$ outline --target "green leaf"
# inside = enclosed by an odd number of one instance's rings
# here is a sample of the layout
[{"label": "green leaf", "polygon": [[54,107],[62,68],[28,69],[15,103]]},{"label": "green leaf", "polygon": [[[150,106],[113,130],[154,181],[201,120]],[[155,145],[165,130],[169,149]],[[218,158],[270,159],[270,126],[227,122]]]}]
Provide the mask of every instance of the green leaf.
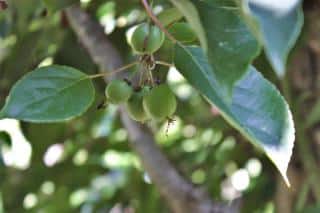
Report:
[{"label": "green leaf", "polygon": [[189,24],[185,22],[178,22],[173,24],[172,24],[168,30],[171,35],[177,40],[183,43],[191,42],[196,41],[197,38],[194,32],[191,28]]},{"label": "green leaf", "polygon": [[201,44],[202,47],[205,51],[206,53],[207,49],[207,39],[202,25],[200,20],[198,11],[197,10],[190,0],[170,0],[173,5],[181,12],[189,23],[191,27],[197,35]]},{"label": "green leaf", "polygon": [[269,9],[254,3],[247,3],[244,0],[244,8],[247,14],[252,15],[254,20],[252,21],[250,26],[253,27],[253,31],[258,34],[259,40],[263,43],[266,55],[272,66],[275,71],[279,77],[283,77],[285,75],[287,58],[290,51],[293,47],[300,34],[303,24],[303,12],[301,7],[299,4],[292,9],[291,7],[289,11],[283,11],[279,9]]},{"label": "green leaf", "polygon": [[205,31],[208,47],[207,55],[210,63],[216,75],[217,80],[221,87],[231,96],[233,86],[237,80],[238,80],[244,75],[253,59],[259,54],[260,50],[258,42],[245,23],[241,18],[241,8],[232,0],[220,0],[200,1],[192,0],[198,11],[202,26]]},{"label": "green leaf", "polygon": [[11,137],[8,133],[4,131],[0,131],[0,145],[2,144],[6,144],[7,146],[11,146]]},{"label": "green leaf", "polygon": [[53,13],[64,8],[76,3],[80,1],[77,0],[43,0],[44,3],[49,10],[49,11]]},{"label": "green leaf", "polygon": [[250,141],[255,145],[261,148],[274,163],[288,184],[286,172],[291,155],[294,141],[294,127],[291,113],[287,104],[277,89],[258,72],[254,67],[250,67],[248,71],[235,85],[232,100],[231,102],[226,101],[226,97],[221,91],[215,74],[201,48],[197,47],[184,46],[177,44],[175,48],[175,55],[174,62],[176,67],[187,80],[207,98],[209,102],[213,104],[217,107],[224,118],[234,127],[238,130]]},{"label": "green leaf", "polygon": [[73,68],[64,66],[54,65],[51,66],[39,68],[27,74],[13,86],[3,108],[0,113],[0,118],[12,118],[25,121],[34,122],[58,122],[68,120],[84,113],[92,103],[94,99],[95,93],[91,79],[85,74]]},{"label": "green leaf", "polygon": [[183,16],[179,10],[177,8],[173,7],[173,8],[166,9],[161,12],[158,16],[159,21],[164,25],[162,26],[167,26],[173,23],[178,21],[183,18]]}]

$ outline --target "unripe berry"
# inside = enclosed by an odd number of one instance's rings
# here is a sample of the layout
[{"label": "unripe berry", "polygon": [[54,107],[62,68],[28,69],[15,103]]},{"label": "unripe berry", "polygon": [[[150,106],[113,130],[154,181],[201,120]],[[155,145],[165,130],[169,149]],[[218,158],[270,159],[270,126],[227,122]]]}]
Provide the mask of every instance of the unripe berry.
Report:
[{"label": "unripe berry", "polygon": [[146,110],[147,115],[156,120],[162,120],[167,118],[171,116],[175,112],[177,105],[176,99],[173,93],[167,85],[163,84],[154,88],[144,96],[143,101],[143,105],[145,112]]},{"label": "unripe berry", "polygon": [[164,41],[165,36],[163,32],[156,26],[152,26],[146,23],[143,23],[138,26],[134,31],[132,35],[131,42],[132,48],[137,52],[141,54],[151,54],[158,50],[162,45]]},{"label": "unripe berry", "polygon": [[132,94],[133,91],[130,85],[128,85],[128,83],[122,80],[112,80],[108,85],[105,91],[105,96],[106,94],[107,99],[110,103],[117,104],[123,103],[127,101],[129,101],[128,100]]},{"label": "unripe berry", "polygon": [[143,107],[143,99],[144,91],[138,91],[140,92],[135,92],[130,98],[126,104],[126,108],[129,115],[133,120],[141,122],[145,122],[148,118],[148,117]]}]

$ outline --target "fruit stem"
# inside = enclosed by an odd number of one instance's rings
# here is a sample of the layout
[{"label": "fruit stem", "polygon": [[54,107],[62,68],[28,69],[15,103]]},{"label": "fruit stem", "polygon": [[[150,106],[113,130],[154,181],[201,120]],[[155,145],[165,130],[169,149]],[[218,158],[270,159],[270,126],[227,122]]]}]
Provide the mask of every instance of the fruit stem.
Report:
[{"label": "fruit stem", "polygon": [[104,72],[100,74],[91,75],[88,77],[92,79],[100,77],[105,77],[121,72],[126,70],[140,63],[139,61],[134,61],[136,62],[133,62],[129,64],[123,66],[110,72]]},{"label": "fruit stem", "polygon": [[141,0],[142,3],[144,7],[147,14],[155,24],[156,25],[162,30],[173,43],[176,43],[177,41],[167,30],[162,24],[159,20],[154,14],[152,10],[149,5],[147,0]]},{"label": "fruit stem", "polygon": [[155,63],[159,65],[161,65],[169,67],[173,67],[175,65],[162,61],[156,61]]},{"label": "fruit stem", "polygon": [[146,68],[150,78],[152,88],[154,85],[154,81],[153,76],[151,70]]},{"label": "fruit stem", "polygon": [[145,68],[143,67],[140,72],[139,85],[139,86],[143,86],[144,82],[143,83],[145,72]]}]

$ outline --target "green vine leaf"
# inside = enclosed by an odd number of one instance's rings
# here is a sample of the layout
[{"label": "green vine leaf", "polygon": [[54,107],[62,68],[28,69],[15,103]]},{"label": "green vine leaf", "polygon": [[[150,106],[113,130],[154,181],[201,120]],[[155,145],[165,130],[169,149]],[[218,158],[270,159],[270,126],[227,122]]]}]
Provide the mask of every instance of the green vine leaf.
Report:
[{"label": "green vine leaf", "polygon": [[221,93],[220,87],[217,81],[216,74],[212,69],[206,57],[201,48],[197,47],[183,46],[179,43],[175,47],[175,54],[174,63],[176,67],[187,80],[206,97],[208,101],[216,106],[219,110],[222,116],[234,127],[238,130],[254,145],[261,148],[276,166],[287,183],[289,183],[286,174],[287,167],[291,156],[294,143],[294,126],[291,113],[287,104],[277,89],[268,81],[253,67],[249,67],[246,73],[235,85],[233,89],[233,94],[231,102],[226,99],[225,94]]},{"label": "green vine leaf", "polygon": [[9,95],[3,108],[0,112],[0,118],[11,118],[31,122],[59,122],[71,119],[84,113],[93,102],[95,95],[94,87],[90,78],[85,74],[73,68],[65,66],[53,65],[50,66],[39,68],[27,74],[15,84],[11,90]]},{"label": "green vine leaf", "polygon": [[230,96],[231,100],[232,90],[235,83],[244,75],[253,59],[259,54],[260,50],[259,44],[255,37],[242,19],[240,14],[241,8],[232,0],[222,0],[198,1],[192,0],[197,9],[200,17],[201,23],[205,31],[208,45],[208,49],[207,53],[209,61],[216,75],[217,80],[220,85],[221,89],[226,90],[226,95]]},{"label": "green vine leaf", "polygon": [[302,9],[299,3],[295,7],[288,7],[286,10],[275,7],[271,7],[271,2],[269,7],[253,2],[243,1],[243,5],[244,13],[247,17],[247,20],[254,33],[255,33],[259,40],[264,46],[265,53],[269,61],[277,75],[281,78],[285,75],[287,59],[290,52],[297,40],[300,34],[301,30],[303,26],[304,18]]}]

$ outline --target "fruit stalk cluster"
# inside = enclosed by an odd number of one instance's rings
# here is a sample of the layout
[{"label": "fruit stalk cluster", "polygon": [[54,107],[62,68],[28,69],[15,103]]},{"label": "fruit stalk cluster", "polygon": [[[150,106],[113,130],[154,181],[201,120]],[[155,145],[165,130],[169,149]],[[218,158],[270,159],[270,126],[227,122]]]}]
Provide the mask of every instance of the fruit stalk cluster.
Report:
[{"label": "fruit stalk cluster", "polygon": [[[176,110],[177,104],[176,97],[167,84],[163,83],[155,82],[152,74],[155,64],[153,58],[153,53],[159,49],[162,45],[165,37],[162,31],[157,27],[147,23],[143,23],[136,27],[132,35],[131,44],[133,51],[140,55],[141,63],[144,69],[149,72],[148,79],[141,81],[139,86],[135,87],[127,80],[114,80],[110,82],[106,88],[105,93],[108,102],[114,104],[125,104],[128,113],[132,119],[141,122],[145,122],[151,119],[159,121],[170,118]],[[149,82],[146,86],[142,82]],[[141,74],[142,78],[145,75]]]}]

